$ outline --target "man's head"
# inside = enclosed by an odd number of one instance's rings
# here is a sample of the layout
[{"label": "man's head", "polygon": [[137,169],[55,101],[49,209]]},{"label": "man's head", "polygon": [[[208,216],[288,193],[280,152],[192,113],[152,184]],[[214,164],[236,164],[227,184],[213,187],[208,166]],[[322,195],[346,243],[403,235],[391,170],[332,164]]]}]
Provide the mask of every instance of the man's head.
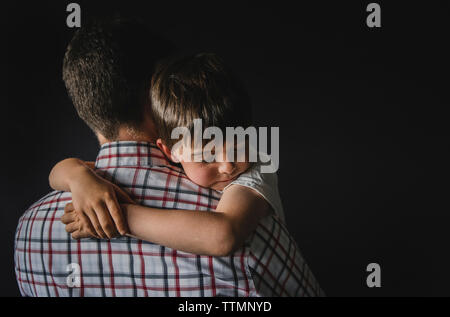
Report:
[{"label": "man's head", "polygon": [[[220,190],[224,187],[249,167],[248,161],[231,162],[224,158],[229,151],[236,151],[235,147],[224,143],[218,148],[214,147],[213,151],[223,159],[213,162],[196,162],[188,158],[176,158],[172,148],[178,141],[171,138],[174,128],[185,127],[190,131],[190,135],[194,135],[195,119],[202,119],[202,134],[209,127],[217,127],[225,134],[226,127],[242,127],[246,128],[251,125],[251,104],[247,93],[242,84],[222,59],[216,55],[203,53],[161,63],[152,80],[151,96],[153,117],[159,134],[157,144],[168,157],[175,161],[180,161],[188,177],[196,183],[202,186]],[[192,154],[200,149],[192,148]],[[186,147],[190,147],[194,144],[187,144]],[[203,145],[209,142],[204,140]]]},{"label": "man's head", "polygon": [[95,133],[107,140],[111,141],[120,139],[121,131],[129,131],[139,133],[146,133],[144,122],[148,123],[149,113],[149,101],[148,94],[151,80],[157,60],[167,56],[171,49],[167,42],[149,32],[143,24],[135,21],[120,19],[84,24],[74,35],[66,50],[63,66],[63,77],[66,87],[78,114]]}]

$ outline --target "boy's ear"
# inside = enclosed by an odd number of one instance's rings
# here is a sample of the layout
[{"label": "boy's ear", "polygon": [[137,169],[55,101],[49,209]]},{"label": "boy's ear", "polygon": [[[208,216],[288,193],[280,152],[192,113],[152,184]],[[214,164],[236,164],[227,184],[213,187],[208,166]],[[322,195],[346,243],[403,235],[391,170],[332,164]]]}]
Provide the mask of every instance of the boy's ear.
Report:
[{"label": "boy's ear", "polygon": [[160,139],[157,139],[156,144],[161,151],[166,155],[168,159],[176,163],[179,163],[179,160],[177,155],[173,155],[171,149],[163,143],[162,139],[158,138]]}]

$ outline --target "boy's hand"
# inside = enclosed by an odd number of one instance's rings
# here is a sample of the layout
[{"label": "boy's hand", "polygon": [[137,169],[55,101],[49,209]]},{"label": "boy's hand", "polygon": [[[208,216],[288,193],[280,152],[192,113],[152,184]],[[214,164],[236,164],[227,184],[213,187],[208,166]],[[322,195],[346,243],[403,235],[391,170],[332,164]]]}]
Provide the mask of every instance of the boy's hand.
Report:
[{"label": "boy's hand", "polygon": [[66,224],[66,231],[71,234],[73,239],[90,238],[90,237],[97,238],[101,238],[97,234],[91,223],[87,217],[84,213],[74,209],[73,203],[68,203],[65,207],[64,214],[61,218],[62,223]]},{"label": "boy's hand", "polygon": [[80,227],[74,231],[79,233],[74,236],[83,236],[83,230],[87,230],[88,227],[84,220],[89,220],[89,228],[93,228],[98,238],[112,238],[118,236],[119,234],[123,235],[127,234],[129,230],[122,212],[120,208],[119,201],[127,203],[134,203],[130,197],[118,186],[103,179],[90,170],[77,175],[76,179],[72,179],[70,187],[72,193],[73,205],[77,219],[72,221],[72,223],[77,223],[69,227],[70,230]]}]

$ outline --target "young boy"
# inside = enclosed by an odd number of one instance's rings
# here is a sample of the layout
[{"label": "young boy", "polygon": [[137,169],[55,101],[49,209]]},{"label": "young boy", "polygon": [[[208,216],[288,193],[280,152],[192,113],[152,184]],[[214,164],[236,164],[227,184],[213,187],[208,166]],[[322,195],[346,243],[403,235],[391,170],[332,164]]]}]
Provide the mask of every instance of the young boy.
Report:
[{"label": "young boy", "polygon": [[[75,159],[68,159],[56,164],[50,175],[50,184],[56,190],[72,191],[73,207],[69,206],[61,220],[66,224],[66,230],[75,238],[95,237],[100,238],[110,238],[115,235],[113,229],[100,225],[113,221],[119,232],[144,240],[182,251],[201,255],[226,256],[241,247],[254,230],[261,219],[273,213],[283,220],[283,211],[278,191],[276,174],[261,173],[259,163],[248,162],[248,155],[242,160],[229,160],[230,154],[234,157],[236,149],[225,142],[222,147],[214,148],[216,161],[211,162],[202,161],[197,162],[187,153],[200,150],[185,142],[178,152],[172,150],[177,141],[171,138],[172,130],[178,127],[186,127],[192,132],[194,128],[194,119],[202,118],[203,130],[209,127],[217,127],[224,131],[226,127],[247,127],[251,125],[251,107],[248,96],[240,83],[220,58],[212,54],[198,54],[162,64],[152,79],[151,97],[153,117],[159,133],[159,139],[155,142],[167,158],[174,162],[179,162],[188,178],[200,186],[223,192],[215,212],[151,208],[134,204],[128,196],[115,185],[97,176],[93,170],[92,164]],[[119,199],[129,204],[119,205],[117,194]],[[248,153],[249,145],[245,144]]]}]

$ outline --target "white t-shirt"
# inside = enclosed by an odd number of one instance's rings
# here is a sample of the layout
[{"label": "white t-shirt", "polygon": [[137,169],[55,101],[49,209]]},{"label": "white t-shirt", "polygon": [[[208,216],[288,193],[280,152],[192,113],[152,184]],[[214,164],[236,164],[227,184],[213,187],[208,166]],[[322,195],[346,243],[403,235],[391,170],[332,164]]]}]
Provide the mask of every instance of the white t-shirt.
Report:
[{"label": "white t-shirt", "polygon": [[224,191],[231,185],[235,184],[247,187],[252,189],[259,193],[270,204],[274,211],[277,216],[285,223],[284,213],[278,189],[278,179],[276,173],[261,173],[260,168],[261,164],[256,164],[244,173],[243,173],[236,179],[225,187],[223,190]]}]

